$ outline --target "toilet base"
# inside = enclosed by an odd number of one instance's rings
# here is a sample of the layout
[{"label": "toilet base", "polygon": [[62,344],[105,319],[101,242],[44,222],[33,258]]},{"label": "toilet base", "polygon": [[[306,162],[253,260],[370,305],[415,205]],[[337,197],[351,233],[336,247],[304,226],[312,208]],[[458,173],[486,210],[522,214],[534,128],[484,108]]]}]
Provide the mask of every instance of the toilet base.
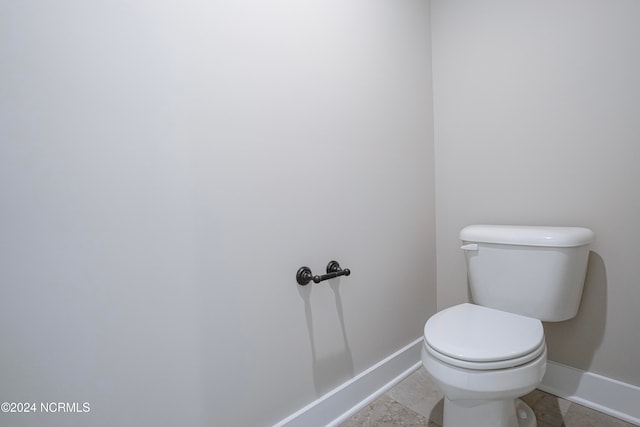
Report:
[{"label": "toilet base", "polygon": [[519,399],[492,400],[490,401],[451,401],[445,397],[444,402],[444,418],[443,427],[459,427],[464,426],[487,427],[536,427],[536,418],[531,408]]}]

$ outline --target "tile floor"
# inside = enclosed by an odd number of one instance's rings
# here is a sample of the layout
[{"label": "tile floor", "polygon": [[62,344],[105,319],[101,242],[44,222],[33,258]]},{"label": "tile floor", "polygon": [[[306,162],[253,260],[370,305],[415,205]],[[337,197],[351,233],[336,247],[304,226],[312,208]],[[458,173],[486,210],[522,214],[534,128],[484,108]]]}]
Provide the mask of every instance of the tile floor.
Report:
[{"label": "tile floor", "polygon": [[[420,368],[396,386],[342,424],[341,427],[373,427],[418,426],[441,427],[443,404],[442,395],[437,389],[424,369]],[[538,427],[633,427],[633,424],[628,423],[596,411],[568,401],[538,390],[535,390],[522,398],[533,409],[537,418]]]}]

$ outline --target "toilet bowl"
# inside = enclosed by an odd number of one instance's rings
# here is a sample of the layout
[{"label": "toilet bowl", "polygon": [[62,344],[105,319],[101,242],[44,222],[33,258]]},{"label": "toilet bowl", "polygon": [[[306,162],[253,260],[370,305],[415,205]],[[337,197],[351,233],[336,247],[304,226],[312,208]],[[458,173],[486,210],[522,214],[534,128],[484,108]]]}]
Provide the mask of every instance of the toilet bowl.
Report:
[{"label": "toilet bowl", "polygon": [[513,427],[532,427],[536,425],[535,416],[525,403],[515,398],[530,392],[540,384],[546,369],[546,348],[542,326],[539,320],[494,309],[465,303],[444,310],[431,317],[425,326],[422,361],[425,368],[431,375],[445,397],[444,426]]},{"label": "toilet bowl", "polygon": [[460,231],[461,248],[465,255],[468,282],[473,304],[465,303],[450,307],[435,314],[425,323],[422,362],[444,395],[444,427],[534,427],[536,423],[534,414],[518,397],[530,392],[541,382],[545,372],[547,354],[542,321],[553,322],[563,321],[575,317],[580,303],[589,256],[589,246],[595,235],[590,229],[579,227],[519,226],[509,225],[470,225]]}]

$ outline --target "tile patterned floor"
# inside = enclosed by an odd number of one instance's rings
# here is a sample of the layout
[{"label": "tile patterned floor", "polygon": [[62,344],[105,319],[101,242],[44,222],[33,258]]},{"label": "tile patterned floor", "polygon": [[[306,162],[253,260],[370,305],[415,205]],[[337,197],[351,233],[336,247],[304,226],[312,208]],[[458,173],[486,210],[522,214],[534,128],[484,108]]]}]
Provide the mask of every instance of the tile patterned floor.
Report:
[{"label": "tile patterned floor", "polygon": [[[424,369],[420,368],[396,386],[342,424],[341,427],[376,427],[415,426],[442,427],[442,420],[443,402],[441,393],[437,389]],[[538,390],[535,390],[522,398],[534,411],[537,419],[538,427],[633,427],[634,425]]]}]

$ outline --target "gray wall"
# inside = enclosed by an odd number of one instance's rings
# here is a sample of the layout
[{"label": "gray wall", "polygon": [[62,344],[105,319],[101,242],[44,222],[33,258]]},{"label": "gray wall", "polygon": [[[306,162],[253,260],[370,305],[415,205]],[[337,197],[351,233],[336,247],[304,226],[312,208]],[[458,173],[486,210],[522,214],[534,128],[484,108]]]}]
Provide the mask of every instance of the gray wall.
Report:
[{"label": "gray wall", "polygon": [[473,223],[575,225],[590,227],[596,232],[583,301],[577,318],[566,322],[545,325],[551,360],[640,386],[639,356],[640,352],[640,283],[637,266],[637,243],[640,239],[640,167],[640,25],[640,2],[629,0],[602,1],[596,0],[549,1],[537,2],[438,0],[432,1],[432,18],[436,177],[438,309],[468,300],[463,257],[459,250],[458,231],[465,225]]},{"label": "gray wall", "polygon": [[[0,401],[89,401],[89,414],[22,415],[0,414],[2,426],[27,422],[42,425],[264,426],[278,421],[419,337],[426,317],[435,312],[435,221],[429,3],[410,0],[330,0],[249,2],[151,1],[65,1],[55,2],[4,2],[0,8],[0,309],[1,365]],[[301,289],[294,281],[295,270],[306,264],[319,274],[332,258],[353,270],[350,277]]]}]

